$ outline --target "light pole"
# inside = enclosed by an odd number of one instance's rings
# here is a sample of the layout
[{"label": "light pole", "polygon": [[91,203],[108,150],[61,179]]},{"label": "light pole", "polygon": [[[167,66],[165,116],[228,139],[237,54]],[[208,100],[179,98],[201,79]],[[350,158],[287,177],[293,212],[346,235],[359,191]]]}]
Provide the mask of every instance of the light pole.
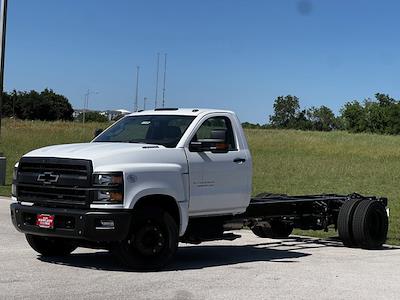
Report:
[{"label": "light pole", "polygon": [[6,32],[7,18],[7,14],[8,0],[2,0],[1,5],[1,43],[0,64],[0,139],[1,137],[1,130],[2,110],[3,96],[4,80],[4,69],[6,41]]},{"label": "light pole", "polygon": [[166,83],[167,67],[167,53],[165,53],[164,56],[164,70],[163,87],[162,102],[162,106],[164,109],[165,105],[165,99]]},{"label": "light pole", "polygon": [[138,110],[138,98],[139,82],[139,78],[140,66],[137,66],[136,75],[136,88],[135,99],[134,108],[134,112],[137,112]]},{"label": "light pole", "polygon": [[99,92],[95,91],[97,92],[92,92],[88,89],[87,93],[84,94],[84,100],[83,117],[83,124],[85,124],[85,117],[86,111],[88,108],[89,100],[89,96],[92,94],[99,94]]},{"label": "light pole", "polygon": [[154,108],[156,109],[158,105],[158,93],[159,79],[159,75],[160,59],[160,53],[157,53],[157,61],[156,78],[156,86],[155,101]]},{"label": "light pole", "polygon": [[144,97],[143,102],[143,110],[146,110],[146,101],[149,99],[146,97]]},{"label": "light pole", "polygon": [[[3,94],[4,72],[5,49],[6,39],[6,34],[7,12],[7,8],[8,0],[2,0],[1,5],[1,20],[2,24],[1,29],[1,38],[0,69],[0,143],[1,141],[1,130],[2,110]],[[0,153],[0,185],[5,185],[6,181],[6,158],[4,154]]]}]

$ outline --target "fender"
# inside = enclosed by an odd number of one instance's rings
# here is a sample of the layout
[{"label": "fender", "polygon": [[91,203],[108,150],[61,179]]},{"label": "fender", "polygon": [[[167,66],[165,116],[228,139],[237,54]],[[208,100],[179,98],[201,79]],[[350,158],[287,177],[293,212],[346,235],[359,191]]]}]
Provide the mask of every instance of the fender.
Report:
[{"label": "fender", "polygon": [[171,197],[175,200],[179,210],[180,220],[179,229],[180,235],[183,235],[186,229],[188,222],[189,192],[188,194],[188,174],[184,172],[182,166],[175,164],[135,164],[134,166],[130,167],[125,166],[124,176],[125,182],[125,194],[124,209],[133,209],[138,201],[144,197],[154,195],[163,195]]}]

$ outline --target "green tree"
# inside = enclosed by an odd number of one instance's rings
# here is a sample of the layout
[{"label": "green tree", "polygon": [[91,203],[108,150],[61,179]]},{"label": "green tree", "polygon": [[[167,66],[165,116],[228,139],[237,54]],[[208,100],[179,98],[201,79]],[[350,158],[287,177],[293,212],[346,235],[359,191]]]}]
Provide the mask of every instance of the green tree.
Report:
[{"label": "green tree", "polygon": [[46,89],[40,93],[40,97],[43,102],[50,106],[50,110],[48,112],[47,119],[60,120],[72,120],[73,109],[67,98],[61,95],[54,93],[52,90]]},{"label": "green tree", "polygon": [[242,122],[242,126],[243,128],[254,129],[260,129],[264,127],[258,123],[256,124],[248,122],[244,122],[243,124]]},{"label": "green tree", "polygon": [[307,114],[307,110],[302,110],[300,111],[299,111],[293,121],[291,121],[290,126],[290,128],[302,130],[313,130],[313,126],[311,121],[308,119]]},{"label": "green tree", "polygon": [[394,104],[396,104],[397,101],[396,100],[392,98],[387,94],[376,93],[375,96],[376,99],[380,106],[384,107],[385,106],[390,106]]},{"label": "green tree", "polygon": [[337,120],[332,110],[329,108],[325,106],[322,106],[318,107],[311,107],[307,112],[307,116],[309,121],[311,122],[313,131],[314,130],[323,131],[330,131],[337,128]]},{"label": "green tree", "polygon": [[374,100],[370,99],[365,99],[363,105],[356,101],[346,103],[342,110],[342,116],[346,129],[352,132],[368,132],[382,134],[396,134],[400,133],[399,128],[400,127],[399,120],[399,102],[389,96],[388,94],[376,93]]},{"label": "green tree", "polygon": [[366,130],[366,127],[365,112],[364,108],[358,101],[354,100],[356,101],[347,102],[344,106],[341,111],[341,113],[344,123],[345,129],[351,132],[362,132]]},{"label": "green tree", "polygon": [[54,121],[55,120],[72,120],[73,109],[67,98],[62,95],[54,93],[53,90],[46,89],[39,93],[35,91],[26,92],[14,91],[10,94],[5,93],[3,105],[3,115],[9,117],[14,116],[20,119],[25,119],[36,120],[34,119]]},{"label": "green tree", "polygon": [[299,100],[296,96],[286,95],[288,96],[280,96],[275,99],[273,107],[274,107],[274,115],[269,117],[271,125],[277,128],[294,128],[297,122],[296,118],[298,117],[300,107]]},{"label": "green tree", "polygon": [[389,119],[390,126],[387,128],[386,133],[391,134],[396,134],[396,135],[400,134],[400,103],[398,102],[392,105],[391,104],[391,108],[388,112],[388,121]]}]

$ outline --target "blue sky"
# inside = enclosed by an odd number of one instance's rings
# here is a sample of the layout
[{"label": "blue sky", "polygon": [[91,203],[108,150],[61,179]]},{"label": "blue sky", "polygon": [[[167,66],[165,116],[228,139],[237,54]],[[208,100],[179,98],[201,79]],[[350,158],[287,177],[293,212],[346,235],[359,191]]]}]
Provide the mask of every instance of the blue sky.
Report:
[{"label": "blue sky", "polygon": [[89,106],[93,109],[123,108],[132,110],[135,96],[136,65],[141,67],[139,98],[141,107],[145,96],[154,104],[156,63],[157,52],[168,53],[166,107],[215,107],[235,110],[242,121],[264,123],[273,110],[273,101],[278,95],[294,94],[300,98],[303,107],[327,105],[337,112],[346,101],[371,97],[377,92],[387,93],[396,98],[400,98],[400,46],[398,18],[400,7],[400,1],[282,0],[271,1],[265,0],[158,0],[116,0],[112,1],[100,0],[10,0],[9,7],[5,85],[6,90],[39,90],[48,87],[67,96],[74,107],[81,108],[86,89],[100,92],[91,96]]}]

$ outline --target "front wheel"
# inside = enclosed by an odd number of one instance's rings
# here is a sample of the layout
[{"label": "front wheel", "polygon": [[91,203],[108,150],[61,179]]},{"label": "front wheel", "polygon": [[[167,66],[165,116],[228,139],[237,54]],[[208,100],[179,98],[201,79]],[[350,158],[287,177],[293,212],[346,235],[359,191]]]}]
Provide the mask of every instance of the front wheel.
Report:
[{"label": "front wheel", "polygon": [[175,221],[170,214],[156,207],[148,207],[143,209],[138,210],[135,214],[131,232],[127,239],[118,244],[113,251],[117,258],[121,260],[124,265],[137,270],[158,270],[162,268],[170,262],[174,256],[177,250],[179,238],[178,227]]},{"label": "front wheel", "polygon": [[29,245],[37,252],[44,256],[63,256],[68,255],[78,247],[74,241],[67,239],[46,237],[28,234],[26,234],[26,239]]}]

